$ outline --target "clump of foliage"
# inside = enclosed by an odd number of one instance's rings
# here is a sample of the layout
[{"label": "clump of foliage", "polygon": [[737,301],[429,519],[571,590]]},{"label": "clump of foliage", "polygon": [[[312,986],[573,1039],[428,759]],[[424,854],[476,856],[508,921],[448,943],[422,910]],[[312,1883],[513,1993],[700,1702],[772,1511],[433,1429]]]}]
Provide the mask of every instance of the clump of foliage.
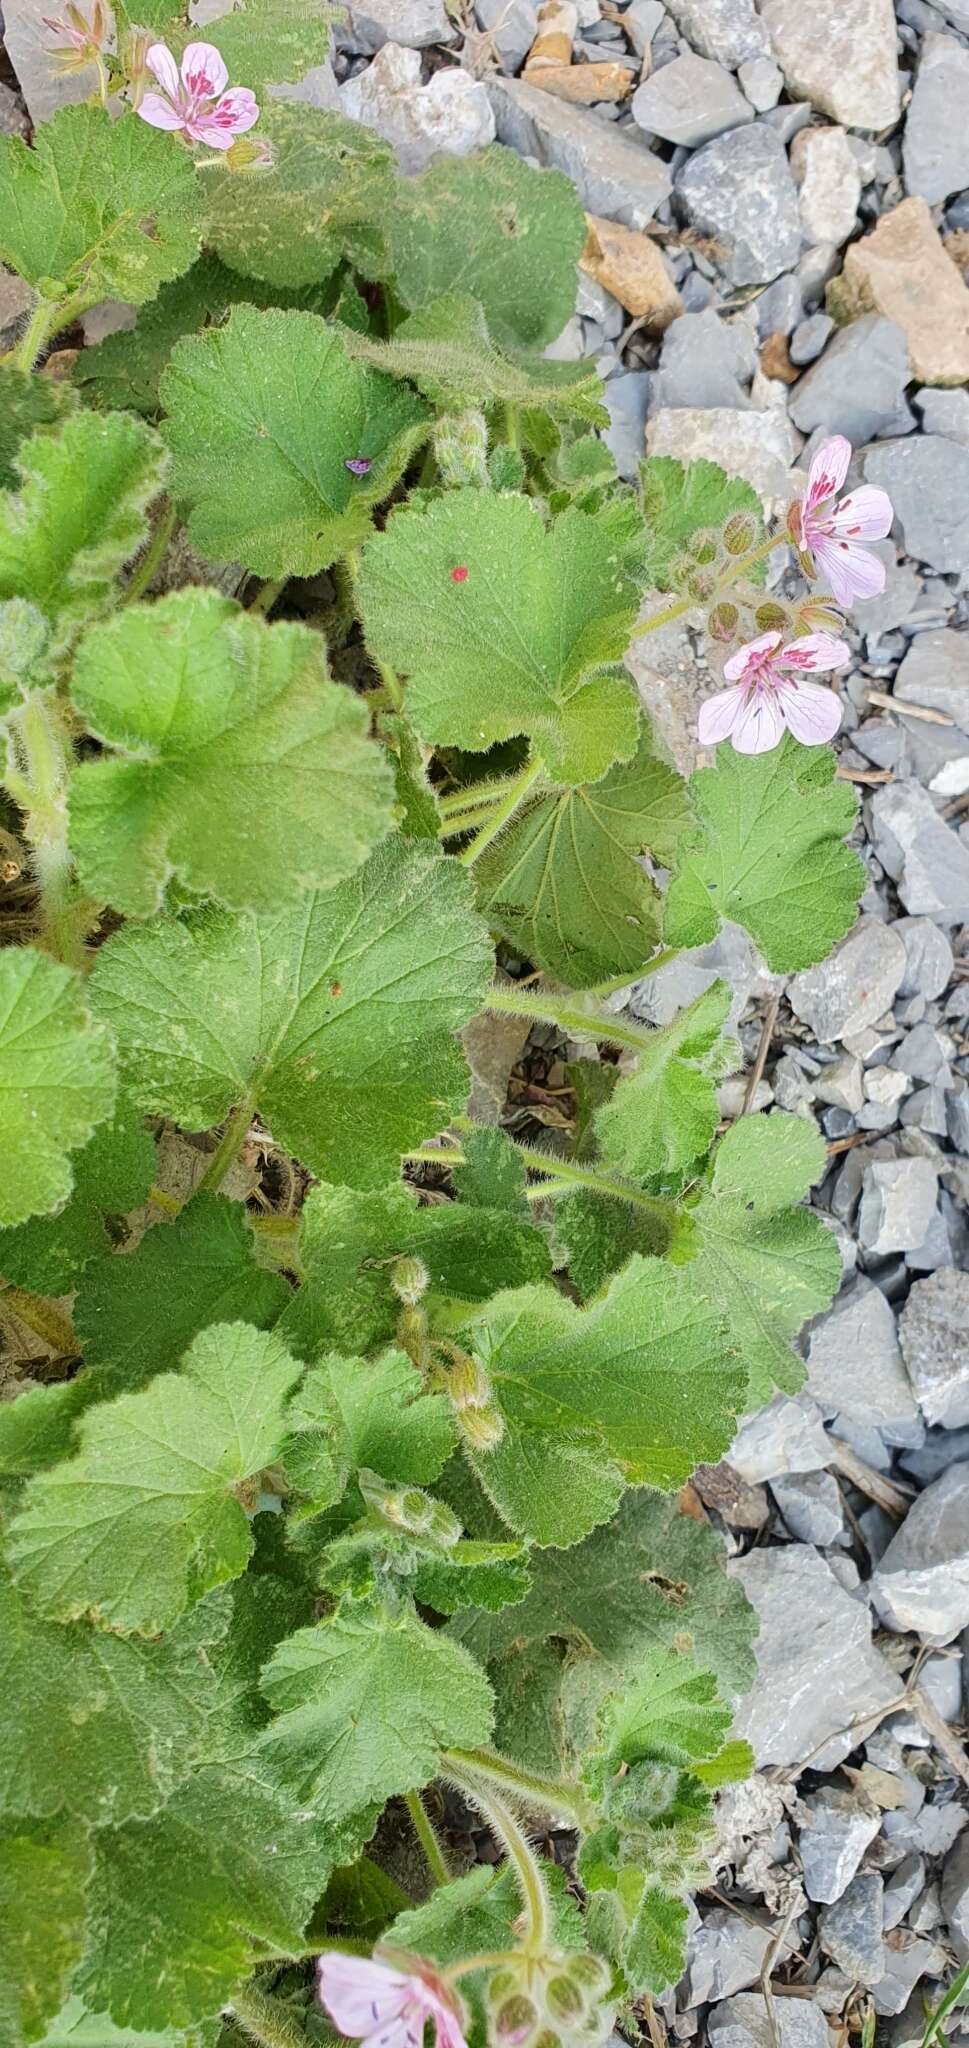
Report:
[{"label": "clump of foliage", "polygon": [[[268,2047],[321,2038],[309,1957],[405,1950],[454,1986],[456,2022],[474,2043],[596,2043],[621,2007],[678,1976],[688,1887],[702,1877],[716,1787],[749,1767],[726,1701],[751,1680],[752,1621],[711,1529],[679,1511],[693,1467],[725,1453],[739,1415],[802,1377],[791,1339],[837,1288],[837,1246],[802,1203],[825,1158],[813,1125],[778,1113],[719,1128],[715,1081],[737,1064],[721,982],[661,1030],[611,1012],[604,996],[735,919],[779,972],[821,959],[852,923],[864,872],[847,845],[855,804],[826,747],[729,752],[685,782],[662,753],[622,660],[635,636],[702,605],[721,644],[817,625],[818,603],[764,598],[767,535],[755,494],[711,465],[648,461],[636,489],[615,478],[595,375],[542,357],[570,312],[585,223],[570,184],[496,147],[404,182],[379,138],[310,107],[267,100],[254,137],[210,153],[137,117],[152,36],[181,54],[191,35],[181,0],[139,0],[97,41],[99,96],[0,146],[0,255],[34,287],[35,313],[0,373],[0,677],[4,850],[23,871],[0,951],[0,1316],[13,1343],[1,1410],[0,2033],[14,2048],[214,2048],[240,2025]],[[560,1149],[531,1148],[470,1117],[465,1027],[488,1012],[541,1021],[606,1052],[571,1069],[583,1112]],[[206,30],[231,76],[257,92],[321,61],[326,23],[295,0],[252,0]],[[455,1787],[492,1828],[506,1863],[451,1875],[422,1798],[435,1785]],[[106,294],[141,308],[135,328],[80,353],[66,382],[43,369],[44,349]],[[415,1906],[382,1866],[384,1808],[404,1801],[437,1887]],[[522,1816],[575,1831],[576,1895],[534,1851]],[[270,1165],[259,1202],[238,1162],[257,1146]]]}]

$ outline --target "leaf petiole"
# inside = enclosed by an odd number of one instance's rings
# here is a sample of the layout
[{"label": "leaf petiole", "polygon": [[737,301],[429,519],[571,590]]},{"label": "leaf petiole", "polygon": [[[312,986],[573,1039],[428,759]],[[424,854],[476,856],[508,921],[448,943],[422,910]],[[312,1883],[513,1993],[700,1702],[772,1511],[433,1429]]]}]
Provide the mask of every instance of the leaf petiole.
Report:
[{"label": "leaf petiole", "polygon": [[138,601],[150,586],[166,552],[176,524],[176,511],[173,503],[168,502],[161,513],[144,553],[136,565],[121,599],[122,605],[128,605]]},{"label": "leaf petiole", "polygon": [[296,2021],[277,2000],[268,1997],[251,1984],[234,1993],[227,2010],[243,2032],[260,2048],[306,2048],[307,2035]]},{"label": "leaf petiole", "polygon": [[472,866],[512,816],[543,771],[543,764],[538,758],[527,763],[521,772],[510,784],[503,800],[497,804],[488,821],[479,831],[473,841],[456,856],[457,860],[466,867]]},{"label": "leaf petiole", "polygon": [[194,1192],[217,1192],[238,1155],[247,1135],[253,1112],[253,1104],[247,1096],[231,1114],[223,1134],[209,1160]]},{"label": "leaf petiole", "polygon": [[412,1791],[404,1795],[408,1813],[435,1885],[448,1884],[451,1875],[435,1830],[427,1812],[420,1792]]}]

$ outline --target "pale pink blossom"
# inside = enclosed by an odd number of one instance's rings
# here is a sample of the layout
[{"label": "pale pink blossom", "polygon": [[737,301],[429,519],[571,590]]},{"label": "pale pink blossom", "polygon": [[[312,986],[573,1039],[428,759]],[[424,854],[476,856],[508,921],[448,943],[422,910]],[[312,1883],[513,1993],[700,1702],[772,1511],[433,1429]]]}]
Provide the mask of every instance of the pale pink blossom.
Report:
[{"label": "pale pink blossom", "polygon": [[362,2040],[365,2048],[422,2048],[425,2024],[432,2022],[436,2048],[466,2048],[461,2011],[455,1997],[431,1965],[418,1957],[398,1957],[399,1968],[386,1961],[331,1952],[321,1956],[318,1965],[321,2002],[334,2025],[343,2035]]},{"label": "pale pink blossom", "polygon": [[834,691],[805,680],[807,673],[842,668],[851,658],[847,644],[821,632],[794,640],[781,650],[782,635],[774,630],[741,647],[726,663],[724,672],[730,686],[703,703],[698,718],[698,738],[704,747],[729,738],[736,752],[755,755],[776,747],[786,729],[805,745],[820,745],[833,737],[841,722],[842,706]]},{"label": "pale pink blossom", "polygon": [[865,485],[839,501],[836,496],[845,479],[851,457],[851,445],[844,436],[835,436],[820,448],[810,466],[807,491],[790,509],[787,526],[800,552],[806,571],[823,574],[839,604],[847,608],[855,600],[877,596],[885,587],[885,564],[862,543],[888,536],[894,516],[891,500],[883,490]]},{"label": "pale pink blossom", "polygon": [[156,43],[147,50],[146,63],[162,90],[145,92],[137,108],[140,117],[154,127],[180,133],[190,141],[202,143],[221,151],[228,151],[237,136],[251,128],[259,117],[259,106],[249,88],[226,89],[228,74],[220,53],[213,45],[201,41],[187,45],[179,68],[166,44]]}]

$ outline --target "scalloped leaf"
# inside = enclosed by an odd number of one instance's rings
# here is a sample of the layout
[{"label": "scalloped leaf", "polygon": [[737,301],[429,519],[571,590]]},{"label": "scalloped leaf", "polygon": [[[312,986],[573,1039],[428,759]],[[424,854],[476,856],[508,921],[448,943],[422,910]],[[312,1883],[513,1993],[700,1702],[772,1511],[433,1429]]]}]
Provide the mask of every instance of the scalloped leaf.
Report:
[{"label": "scalloped leaf", "polygon": [[790,973],[822,960],[853,924],[868,875],[858,855],[842,842],[855,824],[858,800],[849,784],[835,780],[835,759],[829,748],[805,748],[788,734],[777,749],[756,757],[743,757],[726,746],[718,749],[715,767],[695,772],[687,786],[698,816],[697,829],[682,838],[666,903],[665,938],[672,946],[691,947],[709,942],[725,919],[744,925],[774,972]]},{"label": "scalloped leaf", "polygon": [[718,980],[676,1016],[671,1024],[653,1033],[649,1046],[639,1054],[636,1072],[621,1080],[609,1100],[595,1114],[594,1123],[604,1160],[618,1173],[643,1182],[661,1175],[664,1181],[678,1181],[710,1147],[719,1119],[715,1080],[741,1061],[739,1047],[720,1040],[731,1004],[731,990],[726,982]]},{"label": "scalloped leaf", "polygon": [[382,751],[370,738],[368,709],[351,691],[330,681],[324,637],[294,622],[268,626],[213,590],[187,588],[148,606],[133,607],[87,634],[76,655],[71,686],[72,700],[90,732],[114,752],[77,768],[70,791],[70,837],[82,883],[93,896],[134,917],[148,917],[161,908],[169,879],[231,908],[267,911],[311,889],[329,889],[355,870],[391,828],[394,797],[393,775]]},{"label": "scalloped leaf", "polygon": [[[264,311],[237,305],[222,328],[179,341],[161,381],[160,396],[168,417],[162,430],[174,457],[174,490],[189,510],[188,531],[195,546],[213,561],[240,560],[262,576],[312,575],[361,542],[371,529],[371,510],[396,483],[426,431],[427,410],[410,390],[351,361],[341,334],[314,315],[298,311]],[[354,458],[368,458],[373,466],[365,477],[355,477],[345,465]]]},{"label": "scalloped leaf", "polygon": [[202,189],[191,156],[140,119],[113,119],[101,107],[82,105],[62,108],[39,128],[30,149],[18,136],[0,137],[0,258],[33,284],[56,283],[52,296],[71,299],[77,312],[108,296],[138,305],[153,298],[161,285],[185,272],[197,256],[201,237]]},{"label": "scalloped leaf", "polygon": [[469,1070],[453,1035],[480,1008],[490,982],[492,955],[484,928],[471,907],[468,877],[432,849],[393,838],[347,882],[267,918],[204,912],[142,928],[128,926],[100,949],[91,983],[96,1013],[113,1025],[131,1092],[147,1111],[172,1116],[186,1131],[210,1128],[248,1096],[275,1135],[318,1176],[361,1188],[381,1187],[398,1168],[401,1153],[445,1126],[466,1100]]},{"label": "scalloped leaf", "polygon": [[0,363],[0,489],[18,489],[20,480],[14,460],[23,441],[44,428],[57,426],[77,405],[76,395],[70,386],[60,381],[19,371],[8,364]]},{"label": "scalloped leaf", "polygon": [[491,334],[502,349],[541,349],[557,338],[575,308],[576,267],[587,237],[583,209],[571,181],[555,170],[534,170],[515,152],[497,145],[458,159],[439,159],[418,177],[402,181],[388,225],[396,287],[405,305],[414,309],[451,291],[467,293],[482,304]]},{"label": "scalloped leaf", "polygon": [[0,2032],[11,2048],[39,2041],[63,2002],[75,1967],[82,1953],[86,1914],[85,1893],[91,1866],[90,1847],[82,1830],[69,1824],[45,1825],[15,1820],[0,1836]]},{"label": "scalloped leaf", "polygon": [[277,286],[302,287],[327,280],[344,257],[367,279],[386,275],[390,267],[386,244],[386,218],[397,197],[396,158],[390,145],[368,129],[336,113],[297,103],[275,102],[263,111],[258,132],[272,146],[273,167],[256,177],[240,177],[228,169],[209,178],[206,240],[233,270]]},{"label": "scalloped leaf", "polygon": [[394,377],[411,381],[440,411],[462,411],[471,406],[506,404],[564,419],[575,418],[594,425],[606,425],[609,419],[601,397],[601,382],[593,366],[586,362],[568,363],[501,353],[492,342],[482,307],[471,297],[453,291],[411,314],[387,341],[361,333],[343,335],[350,356]]},{"label": "scalloped leaf", "polygon": [[[688,550],[698,533],[711,533],[719,540],[718,530],[736,512],[748,513],[755,524],[750,546],[757,544],[764,535],[763,510],[757,493],[742,479],[729,477],[718,465],[703,458],[686,465],[671,457],[648,457],[640,466],[645,544],[643,563],[647,581],[658,590],[679,589],[694,566]],[[763,580],[765,564],[752,567],[751,581]]]},{"label": "scalloped leaf", "polygon": [[331,1355],[304,1377],[289,1407],[289,1425],[292,1433],[282,1453],[282,1463],[296,1491],[307,1496],[315,1509],[328,1507],[340,1499],[352,1477],[363,1467],[377,1472],[384,1480],[420,1486],[436,1480],[454,1448],[455,1432],[451,1406],[443,1395],[425,1393],[420,1373],[402,1351],[391,1350],[375,1361]]},{"label": "scalloped leaf", "polygon": [[53,1215],[33,1217],[20,1225],[0,1232],[0,1276],[17,1286],[42,1295],[57,1296],[74,1290],[91,1259],[108,1254],[112,1245],[103,1219],[107,1215],[122,1215],[145,1201],[153,1180],[156,1152],[154,1140],[129,1102],[120,1101],[111,1120],[101,1125],[74,1161],[74,1188],[68,1203]]},{"label": "scalloped leaf", "polygon": [[117,1084],[112,1042],[107,1029],[92,1018],[80,976],[34,949],[9,947],[0,951],[0,1147],[4,1166],[0,1181],[0,1225],[14,1225],[56,1208],[70,1196],[74,1178],[68,1154],[86,1144],[97,1126],[113,1113]]},{"label": "scalloped leaf", "polygon": [[[629,758],[636,746],[639,712],[627,677],[607,672],[628,645],[638,607],[638,593],[591,517],[569,509],[549,529],[531,500],[459,488],[420,509],[397,510],[364,551],[359,602],[369,645],[377,657],[408,678],[407,711],[425,742],[479,751],[526,732],[554,778],[569,783],[598,779],[618,756]],[[467,570],[463,579],[453,580],[455,567]]]}]

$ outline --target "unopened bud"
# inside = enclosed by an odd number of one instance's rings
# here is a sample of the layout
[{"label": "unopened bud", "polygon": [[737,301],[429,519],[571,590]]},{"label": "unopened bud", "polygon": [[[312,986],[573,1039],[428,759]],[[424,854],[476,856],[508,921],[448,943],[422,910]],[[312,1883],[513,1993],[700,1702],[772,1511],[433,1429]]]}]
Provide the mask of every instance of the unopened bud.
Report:
[{"label": "unopened bud", "polygon": [[240,173],[272,170],[274,162],[272,147],[267,137],[246,134],[238,137],[223,154],[222,161],[231,172]]},{"label": "unopened bud", "polygon": [[844,629],[844,617],[832,598],[822,595],[806,599],[795,607],[796,632],[804,633],[823,632],[839,635]]},{"label": "unopened bud", "polygon": [[473,1407],[469,1406],[457,1411],[456,1417],[459,1429],[470,1449],[484,1451],[494,1449],[502,1440],[504,1433],[504,1421],[498,1410],[492,1406]]},{"label": "unopened bud", "polygon": [[708,619],[708,629],[712,638],[725,644],[733,641],[737,634],[740,621],[738,606],[728,601],[721,601],[711,609]]},{"label": "unopened bud", "polygon": [[569,1976],[563,1974],[551,1978],[545,1989],[545,1999],[549,2013],[553,2019],[567,2023],[576,2021],[584,2010],[585,2001],[579,1988]]},{"label": "unopened bud", "polygon": [[438,1543],[447,1548],[453,1547],[461,1538],[462,1526],[460,1519],[443,1503],[435,1501],[432,1505],[432,1511],[427,1534]]},{"label": "unopened bud", "polygon": [[692,536],[688,544],[689,553],[694,562],[704,565],[709,565],[715,561],[718,553],[717,536],[712,530],[700,530]]},{"label": "unopened bud", "polygon": [[480,1362],[469,1354],[449,1347],[451,1364],[448,1376],[448,1392],[456,1409],[461,1410],[471,1407],[481,1408],[489,1402],[491,1395],[490,1381]]},{"label": "unopened bud", "polygon": [[738,557],[749,551],[755,544],[757,536],[757,526],[753,515],[739,510],[725,522],[723,529],[723,545],[731,556]]},{"label": "unopened bud", "polygon": [[565,1961],[564,1967],[572,1980],[586,1990],[596,1995],[606,1990],[610,1982],[610,1970],[604,1961],[592,1952],[581,1952],[569,1956]]},{"label": "unopened bud", "polygon": [[435,426],[433,440],[434,452],[442,482],[448,487],[472,486],[486,489],[490,483],[487,463],[488,451],[487,427],[483,414],[477,411],[468,411],[462,415],[442,417]]},{"label": "unopened bud", "polygon": [[701,603],[707,601],[713,594],[716,588],[717,580],[714,570],[710,568],[699,568],[692,572],[688,578],[686,586],[688,594]]},{"label": "unopened bud", "polygon": [[774,631],[784,631],[788,624],[788,612],[784,606],[768,600],[758,606],[755,612],[755,621],[759,633]]},{"label": "unopened bud", "polygon": [[539,2020],[539,2014],[533,2002],[523,1994],[517,1993],[506,1999],[495,2012],[492,2027],[494,2037],[509,2048],[518,2048],[529,2039]]},{"label": "unopened bud", "polygon": [[426,1292],[429,1284],[429,1273],[423,1261],[415,1255],[403,1255],[395,1260],[390,1269],[390,1283],[399,1300],[409,1306],[415,1306]]},{"label": "unopened bud", "polygon": [[127,84],[130,105],[134,110],[139,107],[150,75],[147,60],[147,55],[151,40],[149,36],[139,31],[133,31],[124,39],[120,54]]}]

